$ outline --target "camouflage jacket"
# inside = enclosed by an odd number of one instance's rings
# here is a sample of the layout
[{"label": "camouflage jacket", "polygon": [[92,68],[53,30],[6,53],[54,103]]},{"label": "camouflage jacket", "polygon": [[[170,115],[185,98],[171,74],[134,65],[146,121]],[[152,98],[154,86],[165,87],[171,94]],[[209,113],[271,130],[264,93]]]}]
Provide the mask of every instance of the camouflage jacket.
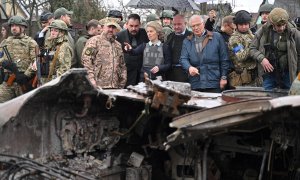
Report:
[{"label": "camouflage jacket", "polygon": [[127,71],[124,59],[124,55],[120,43],[115,40],[114,42],[111,42],[106,39],[103,34],[101,35],[94,36],[88,40],[85,47],[83,51],[81,60],[83,65],[87,70],[88,74],[88,78],[96,81],[96,86],[104,89],[113,88],[124,88],[127,78]]},{"label": "camouflage jacket", "polygon": [[[35,72],[32,70],[31,66],[34,61],[35,61],[36,55],[36,49],[38,45],[37,44],[32,38],[26,35],[23,35],[20,37],[11,36],[1,42],[1,47],[6,45],[9,53],[13,61],[17,66],[19,71],[26,73],[24,74],[30,77],[33,76]],[[0,58],[0,62],[1,62],[8,59],[7,58],[5,54],[4,56]]]},{"label": "camouflage jacket", "polygon": [[251,42],[254,37],[254,36],[250,30],[249,29],[248,33],[241,33],[237,31],[234,32],[230,38],[229,41],[228,45],[230,54],[230,58],[232,61],[235,67],[235,69],[239,68],[240,70],[241,68],[254,69],[256,66],[256,62],[249,56],[250,50],[250,46]]},{"label": "camouflage jacket", "polygon": [[[68,44],[68,40],[67,36],[63,36],[63,37],[56,38],[54,39],[50,39],[48,38],[45,43],[46,47],[53,56],[53,57],[54,58],[56,51],[58,48],[59,46],[59,51],[57,55],[57,59],[55,65],[54,70],[50,80],[60,76],[71,68],[71,62],[72,58],[74,55],[73,51],[69,43]],[[53,58],[52,60],[50,64],[50,67],[54,66],[53,64]]]}]

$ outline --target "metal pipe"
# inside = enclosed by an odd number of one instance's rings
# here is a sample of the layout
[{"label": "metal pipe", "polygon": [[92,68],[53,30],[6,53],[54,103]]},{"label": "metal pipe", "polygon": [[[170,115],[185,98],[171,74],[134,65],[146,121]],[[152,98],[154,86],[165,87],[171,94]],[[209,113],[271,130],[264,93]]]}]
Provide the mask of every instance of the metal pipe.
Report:
[{"label": "metal pipe", "polygon": [[265,152],[264,153],[263,158],[260,170],[260,172],[258,180],[262,180],[263,178],[264,169],[267,157],[267,154],[269,153]]},{"label": "metal pipe", "polygon": [[203,164],[202,162],[203,170],[202,169],[203,176],[203,180],[206,180],[207,178],[207,156],[208,150],[211,140],[212,139],[210,139],[206,141],[203,154]]},{"label": "metal pipe", "polygon": [[201,156],[199,155],[197,159],[196,168],[197,172],[196,170],[195,179],[196,180],[202,180],[202,164],[201,166],[202,161],[201,160]]},{"label": "metal pipe", "polygon": [[268,164],[267,170],[269,173],[270,169],[272,157],[272,153],[273,149],[274,140],[272,140],[269,152],[271,153],[269,153]]}]

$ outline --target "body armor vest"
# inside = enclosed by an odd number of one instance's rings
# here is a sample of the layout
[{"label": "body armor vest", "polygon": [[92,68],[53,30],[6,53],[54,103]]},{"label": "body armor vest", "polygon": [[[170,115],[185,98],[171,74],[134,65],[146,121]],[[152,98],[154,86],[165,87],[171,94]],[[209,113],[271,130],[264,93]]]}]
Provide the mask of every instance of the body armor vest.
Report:
[{"label": "body armor vest", "polygon": [[154,45],[150,46],[149,43],[147,43],[143,54],[143,67],[151,67],[151,68],[157,65],[160,65],[164,63],[163,50],[163,44],[159,45],[161,46]]}]

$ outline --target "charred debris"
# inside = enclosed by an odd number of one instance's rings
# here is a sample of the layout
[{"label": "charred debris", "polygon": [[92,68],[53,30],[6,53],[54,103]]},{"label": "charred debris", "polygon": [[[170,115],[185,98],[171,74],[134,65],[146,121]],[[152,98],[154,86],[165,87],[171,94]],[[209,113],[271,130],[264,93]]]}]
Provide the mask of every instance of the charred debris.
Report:
[{"label": "charred debris", "polygon": [[270,92],[259,89],[243,89],[227,91],[222,94],[192,92],[189,83],[183,83],[146,79],[145,83],[118,90],[97,90],[92,87],[86,76],[86,72],[82,69],[72,69],[59,78],[22,96],[0,105],[0,179],[120,179],[137,180],[160,179],[195,179],[199,180],[236,179],[296,179],[300,177],[299,171],[300,157],[299,118],[300,96],[287,96],[286,92]]}]

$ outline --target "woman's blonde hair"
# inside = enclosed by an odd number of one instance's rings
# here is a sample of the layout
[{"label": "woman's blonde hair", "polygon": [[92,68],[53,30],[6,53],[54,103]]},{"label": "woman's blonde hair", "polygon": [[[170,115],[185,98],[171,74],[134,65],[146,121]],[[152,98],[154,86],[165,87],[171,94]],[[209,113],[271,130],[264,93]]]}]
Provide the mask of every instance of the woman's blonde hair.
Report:
[{"label": "woman's blonde hair", "polygon": [[162,41],[164,38],[164,34],[162,30],[163,30],[163,28],[161,24],[155,21],[151,21],[146,24],[146,28],[149,27],[150,27],[154,28],[158,35],[158,39]]}]

